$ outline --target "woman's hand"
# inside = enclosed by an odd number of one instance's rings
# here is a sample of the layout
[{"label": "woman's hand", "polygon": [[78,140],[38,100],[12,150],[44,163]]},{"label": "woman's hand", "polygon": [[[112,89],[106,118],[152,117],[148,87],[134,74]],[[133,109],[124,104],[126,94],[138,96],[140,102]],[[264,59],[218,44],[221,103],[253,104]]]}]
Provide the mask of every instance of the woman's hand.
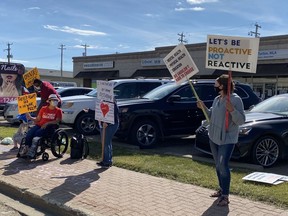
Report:
[{"label": "woman's hand", "polygon": [[203,101],[199,100],[197,102],[197,107],[200,109],[202,109],[206,107]]},{"label": "woman's hand", "polygon": [[230,101],[227,101],[226,106],[227,111],[229,112],[233,112],[234,111],[234,107]]}]

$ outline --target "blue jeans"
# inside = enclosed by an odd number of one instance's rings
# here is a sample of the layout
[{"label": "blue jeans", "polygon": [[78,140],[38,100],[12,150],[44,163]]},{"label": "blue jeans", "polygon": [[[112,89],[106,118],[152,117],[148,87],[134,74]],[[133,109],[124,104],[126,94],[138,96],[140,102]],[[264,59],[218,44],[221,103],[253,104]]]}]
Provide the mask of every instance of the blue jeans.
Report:
[{"label": "blue jeans", "polygon": [[218,179],[219,185],[223,195],[229,195],[230,189],[231,175],[229,165],[229,161],[232,155],[235,145],[236,144],[230,144],[218,145],[214,143],[210,140],[210,146],[211,150],[215,163],[216,168],[216,172]]},{"label": "blue jeans", "polygon": [[28,131],[25,138],[25,145],[29,145],[27,146],[31,147],[33,138],[36,137],[41,137],[47,134],[52,136],[52,132],[53,133],[55,129],[55,125],[50,125],[48,126],[44,129],[43,130],[40,126],[36,125],[34,126],[28,130]]},{"label": "blue jeans", "polygon": [[[105,129],[104,146],[104,154],[102,159],[104,164],[107,165],[112,165],[112,139],[117,130],[119,126],[119,123],[115,124],[109,124]],[[103,135],[103,128],[100,128],[101,140],[102,143]]]}]

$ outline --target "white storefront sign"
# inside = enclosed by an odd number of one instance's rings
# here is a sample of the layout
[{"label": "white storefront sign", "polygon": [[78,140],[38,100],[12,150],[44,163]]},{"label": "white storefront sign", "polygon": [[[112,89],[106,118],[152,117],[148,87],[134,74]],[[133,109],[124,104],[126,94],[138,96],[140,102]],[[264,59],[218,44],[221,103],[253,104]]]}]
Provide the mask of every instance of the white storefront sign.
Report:
[{"label": "white storefront sign", "polygon": [[287,59],[288,57],[288,49],[277,49],[273,50],[265,50],[259,51],[258,55],[258,59],[260,60],[273,59]]},{"label": "white storefront sign", "polygon": [[87,63],[83,63],[83,68],[86,69],[97,69],[112,68],[114,67],[114,62],[112,61],[108,61],[106,62],[95,62]]},{"label": "white storefront sign", "polygon": [[165,64],[162,58],[152,58],[148,59],[142,59],[141,62],[141,66],[154,66],[165,65]]}]

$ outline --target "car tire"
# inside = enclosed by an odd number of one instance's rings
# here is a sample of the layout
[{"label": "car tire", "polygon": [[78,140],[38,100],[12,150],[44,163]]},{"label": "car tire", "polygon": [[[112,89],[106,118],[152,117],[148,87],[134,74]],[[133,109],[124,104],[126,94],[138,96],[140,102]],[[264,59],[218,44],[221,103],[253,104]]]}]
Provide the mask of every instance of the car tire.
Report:
[{"label": "car tire", "polygon": [[252,157],[253,163],[258,164],[264,167],[270,167],[274,165],[278,160],[280,156],[280,142],[275,137],[271,136],[264,136],[257,140],[254,146],[253,147],[253,153]]},{"label": "car tire", "polygon": [[157,125],[157,124],[150,120],[141,120],[143,121],[136,122],[132,127],[131,135],[130,139],[132,143],[138,145],[140,149],[154,148],[153,147],[159,142],[160,138],[160,131],[158,126]]},{"label": "car tire", "polygon": [[98,123],[97,122],[95,119],[95,115],[94,115],[90,113],[83,113],[76,119],[75,124],[75,129],[80,133],[84,135],[93,135],[97,134],[98,131],[97,128]]}]

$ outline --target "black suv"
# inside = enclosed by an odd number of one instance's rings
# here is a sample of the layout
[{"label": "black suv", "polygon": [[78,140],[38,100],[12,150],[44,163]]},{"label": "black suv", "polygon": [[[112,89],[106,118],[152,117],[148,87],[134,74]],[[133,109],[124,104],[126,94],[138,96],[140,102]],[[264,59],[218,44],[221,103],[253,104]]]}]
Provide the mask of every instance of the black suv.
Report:
[{"label": "black suv", "polygon": [[[195,130],[201,125],[201,121],[205,119],[205,117],[201,109],[198,109],[196,103],[197,100],[192,91],[191,87],[188,82],[179,85],[172,83],[166,84],[159,87],[146,94],[142,98],[128,101],[119,101],[118,105],[120,109],[120,126],[116,134],[117,137],[127,139],[132,143],[137,145],[141,148],[150,148],[156,145],[162,138],[172,135],[191,135],[195,134]],[[216,95],[214,88],[214,80],[193,80],[192,83],[200,99],[204,101],[207,107],[210,107]],[[245,110],[261,101],[261,100],[253,91],[250,86],[242,83],[236,82],[235,87],[235,92],[242,98]]]}]

